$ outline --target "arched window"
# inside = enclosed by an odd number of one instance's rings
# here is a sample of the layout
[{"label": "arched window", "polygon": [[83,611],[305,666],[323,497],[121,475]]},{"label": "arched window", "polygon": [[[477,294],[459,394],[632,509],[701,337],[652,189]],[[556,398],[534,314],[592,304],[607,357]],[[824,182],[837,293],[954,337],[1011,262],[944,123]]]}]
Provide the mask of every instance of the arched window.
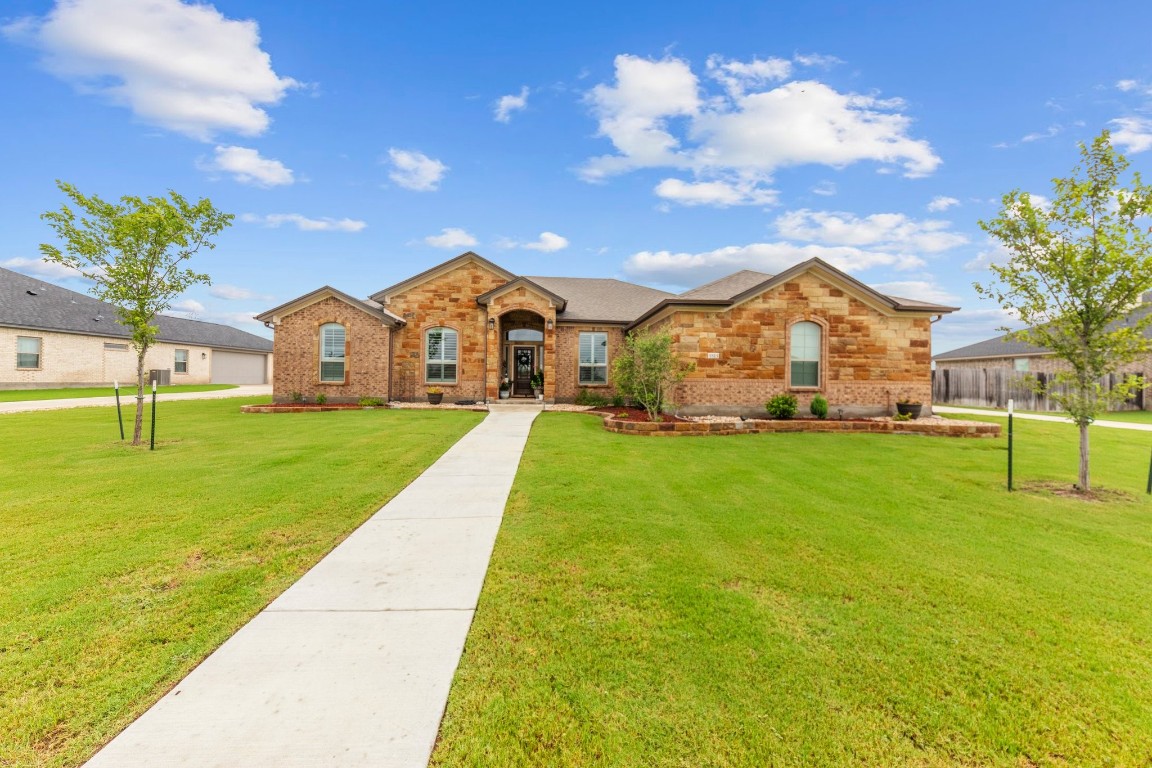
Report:
[{"label": "arched window", "polygon": [[431,328],[426,331],[425,340],[426,382],[431,383],[443,383],[454,384],[457,380],[458,348],[458,338],[457,331],[447,328]]},{"label": "arched window", "polygon": [[820,387],[821,338],[821,326],[807,320],[793,324],[790,331],[790,387]]},{"label": "arched window", "polygon": [[331,323],[320,326],[320,382],[345,383],[346,367],[345,353],[346,345],[346,334],[344,326],[337,323]]}]

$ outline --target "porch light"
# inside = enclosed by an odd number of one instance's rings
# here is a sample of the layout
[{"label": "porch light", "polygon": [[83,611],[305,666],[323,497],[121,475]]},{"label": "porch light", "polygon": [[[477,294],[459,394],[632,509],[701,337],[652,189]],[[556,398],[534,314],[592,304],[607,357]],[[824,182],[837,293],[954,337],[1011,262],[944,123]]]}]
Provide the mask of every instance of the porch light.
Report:
[{"label": "porch light", "polygon": [[552,330],[553,328],[553,321],[551,320],[547,320],[546,326],[548,330]]},{"label": "porch light", "polygon": [[496,326],[496,322],[495,318],[490,317],[488,320],[488,326],[490,330],[494,330]]}]

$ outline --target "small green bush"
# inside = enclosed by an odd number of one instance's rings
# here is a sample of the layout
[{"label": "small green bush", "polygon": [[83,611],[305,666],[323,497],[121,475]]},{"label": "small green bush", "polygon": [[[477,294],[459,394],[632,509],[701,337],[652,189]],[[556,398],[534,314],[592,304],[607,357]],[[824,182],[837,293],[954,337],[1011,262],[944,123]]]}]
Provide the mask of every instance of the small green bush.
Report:
[{"label": "small green bush", "polygon": [[372,407],[384,405],[384,401],[379,398],[363,397],[359,399],[358,404],[363,407]]},{"label": "small green bush", "polygon": [[819,419],[824,419],[827,417],[829,407],[828,402],[822,395],[818,394],[814,396],[814,397],[810,405],[810,412]]},{"label": "small green bush", "polygon": [[298,391],[294,391],[290,393],[290,398],[293,403],[301,403],[305,400],[303,394]]},{"label": "small green bush", "polygon": [[908,421],[912,420],[911,414],[903,414],[897,413],[891,417],[893,421]]},{"label": "small green bush", "polygon": [[612,398],[611,403],[613,407],[624,407],[626,404],[625,398],[620,394],[615,394]]},{"label": "small green bush", "polygon": [[316,396],[315,400],[316,404],[322,406],[326,404],[327,400],[327,394],[321,393]]},{"label": "small green bush", "polygon": [[582,388],[574,400],[577,405],[597,407],[603,407],[609,404],[608,399],[597,392],[591,391],[586,388]]},{"label": "small green bush", "polygon": [[771,417],[777,419],[791,419],[796,413],[798,409],[798,402],[796,397],[791,394],[780,394],[770,399],[766,404],[766,409]]}]

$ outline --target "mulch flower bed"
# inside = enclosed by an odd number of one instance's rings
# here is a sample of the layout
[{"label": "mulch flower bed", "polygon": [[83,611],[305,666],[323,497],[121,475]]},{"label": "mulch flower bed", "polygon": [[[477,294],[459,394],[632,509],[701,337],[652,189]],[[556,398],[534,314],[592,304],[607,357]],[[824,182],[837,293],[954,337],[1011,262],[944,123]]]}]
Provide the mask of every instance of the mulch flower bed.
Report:
[{"label": "mulch flower bed", "polygon": [[344,410],[359,410],[372,407],[381,408],[385,406],[364,406],[354,403],[337,403],[320,405],[313,403],[274,403],[255,405],[246,405],[241,407],[242,412],[249,413],[285,413],[322,412]]},{"label": "mulch flower bed", "polygon": [[[647,423],[651,421],[646,410],[638,407],[610,407],[596,409],[589,412],[604,416],[612,417],[620,421],[639,422]],[[662,414],[662,423],[677,422],[683,423],[689,420],[669,414]]]}]

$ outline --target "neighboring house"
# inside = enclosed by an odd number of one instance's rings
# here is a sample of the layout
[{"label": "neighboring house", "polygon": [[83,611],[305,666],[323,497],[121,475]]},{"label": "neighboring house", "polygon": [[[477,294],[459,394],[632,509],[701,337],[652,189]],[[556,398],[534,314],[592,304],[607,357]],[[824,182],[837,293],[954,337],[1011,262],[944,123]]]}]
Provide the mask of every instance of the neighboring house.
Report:
[{"label": "neighboring house", "polygon": [[956,308],[885,296],[816,258],[774,276],[745,270],[679,295],[611,279],[517,276],[470,251],[361,300],[327,286],[256,316],[275,329],[274,398],[279,401],[323,394],[332,402],[372,397],[402,400],[423,399],[427,387],[441,387],[447,401],[497,399],[501,381],[509,381],[514,396],[531,396],[530,377],[542,370],[546,402],[572,402],[583,388],[611,397],[615,392],[611,368],[628,332],[647,329],[670,332],[678,357],[695,362],[696,370],[677,389],[673,400],[686,412],[759,412],[772,395],[793,391],[805,405],[819,392],[847,414],[887,412],[898,398],[929,400],[931,322]]},{"label": "neighboring house", "polygon": [[[1008,399],[1014,399],[1018,407],[1030,410],[1060,410],[1057,405],[1034,391],[1033,380],[1048,386],[1056,373],[1068,370],[1067,364],[1042,347],[1011,339],[1004,335],[934,355],[933,398],[935,402],[961,405],[1006,407]],[[1136,375],[1146,378],[1152,373],[1152,360],[1142,359],[1134,362],[1119,373],[1105,378],[1099,383],[1108,389],[1129,375]],[[1143,295],[1141,304],[1126,317],[1121,325],[1132,325],[1152,312],[1152,292]],[[1144,408],[1144,393],[1138,393],[1133,399],[1117,409]],[[1145,334],[1152,335],[1152,329]]]},{"label": "neighboring house", "polygon": [[[115,307],[93,298],[10,270],[0,269],[0,348],[6,351],[0,365],[0,389],[105,385],[118,381],[128,384],[135,383],[137,355],[130,343],[130,330],[117,322]],[[146,354],[146,369],[166,371],[171,384],[200,384],[209,383],[262,384],[268,381],[272,365],[272,344],[269,340],[229,326],[161,315],[157,317],[158,339]]]}]

